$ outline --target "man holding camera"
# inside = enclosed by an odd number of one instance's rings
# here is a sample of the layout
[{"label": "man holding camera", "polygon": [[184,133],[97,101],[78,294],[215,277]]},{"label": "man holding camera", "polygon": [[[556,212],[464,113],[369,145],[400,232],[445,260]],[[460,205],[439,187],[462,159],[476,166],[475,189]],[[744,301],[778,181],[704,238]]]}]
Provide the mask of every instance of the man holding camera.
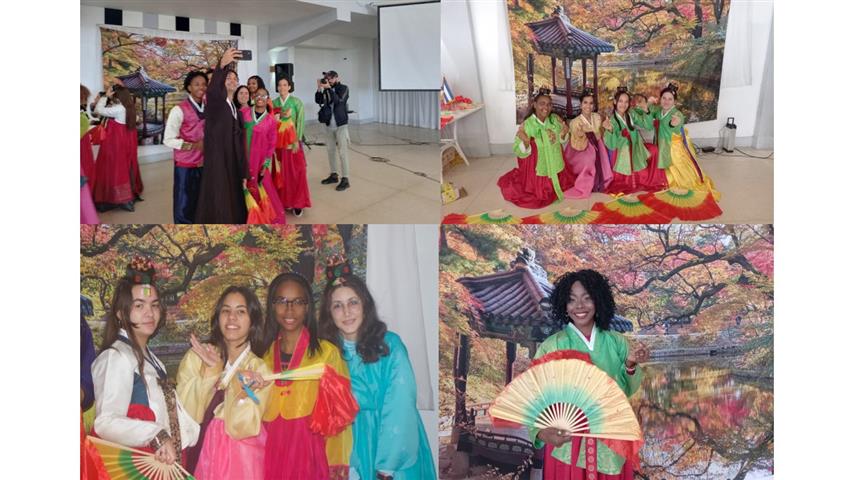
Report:
[{"label": "man holding camera", "polygon": [[348,87],[340,83],[337,72],[333,71],[323,72],[324,77],[317,81],[318,89],[315,95],[315,102],[321,107],[319,113],[319,122],[326,124],[327,136],[327,147],[330,170],[330,175],[320,183],[325,184],[337,183],[339,180],[336,156],[340,158],[341,170],[340,182],[336,188],[337,192],[345,190],[349,187],[348,141],[349,143],[347,104],[349,94]]}]

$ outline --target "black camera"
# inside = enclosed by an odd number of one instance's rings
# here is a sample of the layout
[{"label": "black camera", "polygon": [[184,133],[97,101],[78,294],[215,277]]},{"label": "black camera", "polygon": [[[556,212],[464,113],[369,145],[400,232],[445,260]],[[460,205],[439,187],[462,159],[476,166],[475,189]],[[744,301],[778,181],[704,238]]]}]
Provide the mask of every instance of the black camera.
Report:
[{"label": "black camera", "polygon": [[326,78],[322,78],[321,80],[320,78],[320,83],[323,84],[328,84],[328,80]]}]

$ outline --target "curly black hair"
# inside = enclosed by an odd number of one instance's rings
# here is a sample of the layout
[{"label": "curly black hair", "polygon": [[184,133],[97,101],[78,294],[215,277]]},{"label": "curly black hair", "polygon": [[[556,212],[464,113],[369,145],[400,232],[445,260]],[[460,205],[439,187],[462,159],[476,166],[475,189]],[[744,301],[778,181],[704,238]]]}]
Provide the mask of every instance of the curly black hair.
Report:
[{"label": "curly black hair", "polygon": [[357,331],[358,336],[356,350],[365,363],[372,363],[389,354],[390,350],[384,339],[387,329],[387,325],[379,319],[374,300],[363,280],[352,274],[342,274],[340,282],[332,281],[327,284],[322,295],[320,314],[320,335],[342,349],[341,337],[332,317],[331,312],[331,295],[338,288],[347,287],[351,288],[362,302],[363,322]]},{"label": "curly black hair", "polygon": [[607,278],[595,270],[585,269],[563,274],[556,282],[551,298],[552,311],[555,318],[563,325],[572,322],[567,312],[567,305],[569,301],[571,288],[575,282],[580,282],[594,302],[595,308],[595,314],[594,321],[600,330],[609,330],[611,322],[616,312],[616,308],[611,286]]},{"label": "curly black hair", "polygon": [[207,78],[206,73],[198,70],[196,70],[188,73],[185,78],[183,84],[183,90],[187,91],[193,79],[197,77],[203,77],[207,84]]}]

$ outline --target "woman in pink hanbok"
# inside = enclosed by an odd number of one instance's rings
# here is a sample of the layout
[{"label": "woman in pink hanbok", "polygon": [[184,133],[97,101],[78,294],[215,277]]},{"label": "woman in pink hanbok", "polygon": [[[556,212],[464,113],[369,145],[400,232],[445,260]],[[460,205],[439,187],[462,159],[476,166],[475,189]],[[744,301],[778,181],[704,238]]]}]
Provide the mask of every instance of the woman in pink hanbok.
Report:
[{"label": "woman in pink hanbok", "polygon": [[585,89],[581,97],[581,114],[569,122],[570,142],[563,152],[566,164],[575,177],[574,184],[566,193],[566,198],[588,198],[592,192],[604,192],[611,182],[613,177],[607,151],[602,138],[602,120],[599,114],[593,111],[594,99],[592,92]]},{"label": "woman in pink hanbok", "polygon": [[256,200],[260,199],[258,185],[262,186],[273,212],[271,223],[280,224],[286,224],[285,212],[273,182],[272,167],[277,137],[278,122],[267,110],[269,95],[266,89],[259,88],[254,99],[254,107],[243,107],[241,111],[244,123],[249,173],[246,185]]}]

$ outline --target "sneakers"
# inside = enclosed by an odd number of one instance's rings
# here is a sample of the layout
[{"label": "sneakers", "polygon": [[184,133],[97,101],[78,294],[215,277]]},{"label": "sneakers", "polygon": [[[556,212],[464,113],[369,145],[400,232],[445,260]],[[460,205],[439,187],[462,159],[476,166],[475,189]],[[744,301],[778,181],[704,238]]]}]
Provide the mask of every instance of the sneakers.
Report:
[{"label": "sneakers", "polygon": [[336,183],[339,181],[338,174],[336,173],[331,173],[328,177],[321,181],[321,183],[325,185],[328,184]]},{"label": "sneakers", "polygon": [[339,191],[343,191],[349,188],[350,186],[349,182],[347,177],[342,177],[340,183],[337,185],[336,190]]},{"label": "sneakers", "polygon": [[292,211],[296,217],[302,217],[303,213],[303,209],[295,208]]}]

